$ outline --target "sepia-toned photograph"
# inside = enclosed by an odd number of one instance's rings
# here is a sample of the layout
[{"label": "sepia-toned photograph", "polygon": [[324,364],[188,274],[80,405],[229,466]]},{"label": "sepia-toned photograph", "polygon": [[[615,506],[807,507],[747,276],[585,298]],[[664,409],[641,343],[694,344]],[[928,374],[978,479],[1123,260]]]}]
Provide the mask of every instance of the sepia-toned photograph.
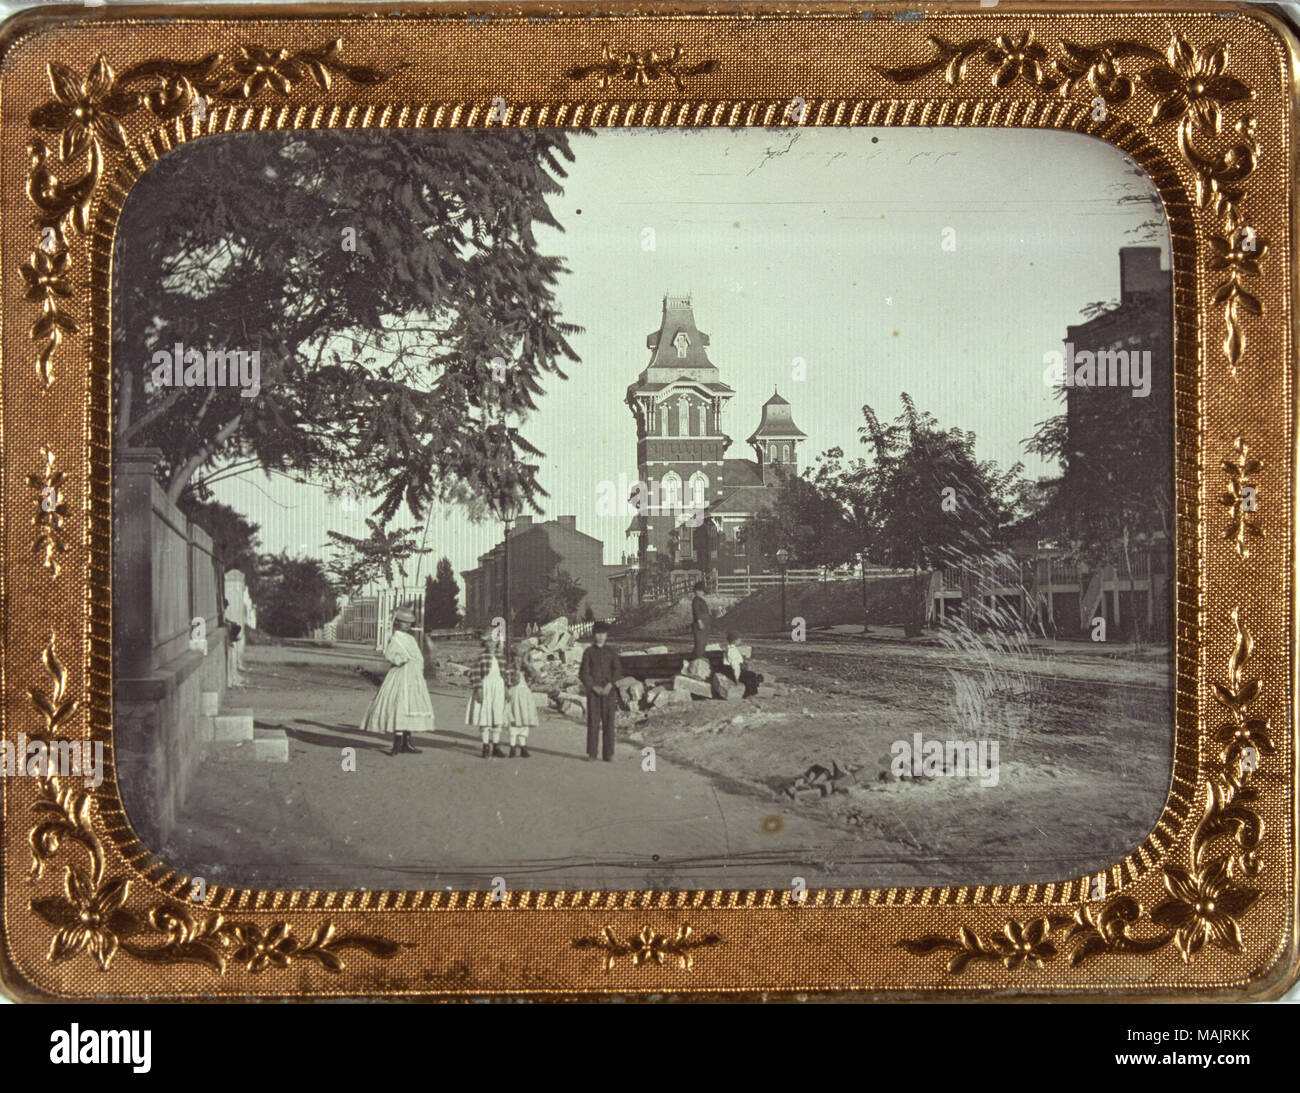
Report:
[{"label": "sepia-toned photograph", "polygon": [[1169,229],[1153,183],[1121,150],[1081,134],[1022,130],[714,129],[225,133],[184,144],[153,164],[126,197],[113,255],[113,627],[116,772],[127,814],[144,842],[201,886],[470,890],[813,888],[1090,879],[1149,835],[1170,789],[1174,734],[1172,289]]},{"label": "sepia-toned photograph", "polygon": [[[276,0],[1,3],[0,118],[0,681],[0,1001],[80,1003],[9,1037],[38,1062],[162,1073],[193,1065],[194,1031],[155,1004],[262,1002],[328,1002],[252,1070],[343,1067],[318,1015],[336,1014],[353,1044],[367,1020],[400,1058],[402,1019],[374,1002],[888,1004],[887,1042],[927,1045],[913,1003],[1106,1003],[1068,1033],[1085,1068],[1250,1066],[1281,1040],[1183,1004],[1294,1001],[1300,952],[1296,884],[1296,141],[1300,0],[846,3],[842,0],[347,4]],[[1019,1069],[1059,1062],[1062,1024],[1051,1009],[1017,1041]],[[1005,1010],[982,1008],[992,1036],[1006,1040]]]}]

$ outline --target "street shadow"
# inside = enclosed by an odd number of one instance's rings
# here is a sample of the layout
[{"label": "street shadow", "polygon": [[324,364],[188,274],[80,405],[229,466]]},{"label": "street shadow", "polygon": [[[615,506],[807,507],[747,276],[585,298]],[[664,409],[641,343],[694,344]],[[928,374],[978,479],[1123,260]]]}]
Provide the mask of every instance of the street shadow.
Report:
[{"label": "street shadow", "polygon": [[[295,741],[310,745],[338,748],[341,743],[337,737],[304,730],[290,725],[273,726],[282,728],[288,737]],[[365,750],[387,752],[391,745],[391,741],[371,734],[361,734],[369,738],[363,742],[358,740],[355,746]],[[322,726],[331,730],[333,726]]]},{"label": "street shadow", "polygon": [[[440,729],[432,736],[413,734],[412,741],[420,746],[431,745],[447,749],[467,752],[480,759],[482,742],[480,736],[463,729],[459,730]],[[561,759],[585,761],[585,751],[570,752],[540,747],[529,741],[528,746],[532,757],[544,756]],[[508,750],[509,746],[508,730],[503,730],[500,744],[502,748]],[[517,756],[515,762],[529,762]],[[585,739],[580,747],[585,746]]]},{"label": "street shadow", "polygon": [[359,726],[352,724],[331,724],[299,718],[295,718],[292,725],[309,725],[339,733],[366,738],[375,738],[375,734],[364,732]]}]

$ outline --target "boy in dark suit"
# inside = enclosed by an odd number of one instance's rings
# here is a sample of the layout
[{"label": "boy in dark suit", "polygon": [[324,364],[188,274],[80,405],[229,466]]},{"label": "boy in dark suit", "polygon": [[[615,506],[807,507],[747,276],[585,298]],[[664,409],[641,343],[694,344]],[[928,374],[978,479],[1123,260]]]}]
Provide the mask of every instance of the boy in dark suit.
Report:
[{"label": "boy in dark suit", "polygon": [[593,629],[593,643],[583,654],[580,665],[579,678],[586,695],[587,731],[587,761],[596,761],[598,741],[602,742],[602,759],[612,762],[615,744],[614,727],[617,698],[614,685],[622,673],[617,650],[607,644],[609,625],[602,621],[596,623]]}]

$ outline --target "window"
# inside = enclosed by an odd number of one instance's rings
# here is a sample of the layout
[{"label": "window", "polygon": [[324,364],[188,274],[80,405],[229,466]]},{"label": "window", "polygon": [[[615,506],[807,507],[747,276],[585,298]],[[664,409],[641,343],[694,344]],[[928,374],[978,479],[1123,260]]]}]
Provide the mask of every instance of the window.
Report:
[{"label": "window", "polygon": [[670,470],[664,474],[661,482],[660,493],[660,504],[661,510],[674,510],[682,507],[682,480],[676,472]]},{"label": "window", "polygon": [[709,480],[702,472],[696,471],[689,479],[689,495],[691,507],[697,510],[703,510],[707,505],[707,492],[709,485]]},{"label": "window", "polygon": [[668,405],[668,435],[672,436],[676,436],[680,435],[680,422],[679,403],[675,401]]},{"label": "window", "polygon": [[697,436],[701,435],[701,423],[700,404],[694,400],[691,400],[688,405],[689,436]]}]

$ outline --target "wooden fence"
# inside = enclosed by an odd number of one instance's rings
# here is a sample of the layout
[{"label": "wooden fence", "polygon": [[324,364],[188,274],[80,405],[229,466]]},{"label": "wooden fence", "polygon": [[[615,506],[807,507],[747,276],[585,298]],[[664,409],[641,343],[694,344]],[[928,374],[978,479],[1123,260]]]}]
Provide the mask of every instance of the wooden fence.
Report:
[{"label": "wooden fence", "polygon": [[[711,591],[726,595],[747,595],[771,587],[779,587],[782,583],[782,574],[778,572],[758,574],[735,574],[715,577]],[[864,573],[858,568],[833,570],[822,568],[787,569],[784,579],[787,586],[817,583],[850,582],[861,582]],[[900,575],[911,572],[879,567],[867,567],[865,579]]]}]

